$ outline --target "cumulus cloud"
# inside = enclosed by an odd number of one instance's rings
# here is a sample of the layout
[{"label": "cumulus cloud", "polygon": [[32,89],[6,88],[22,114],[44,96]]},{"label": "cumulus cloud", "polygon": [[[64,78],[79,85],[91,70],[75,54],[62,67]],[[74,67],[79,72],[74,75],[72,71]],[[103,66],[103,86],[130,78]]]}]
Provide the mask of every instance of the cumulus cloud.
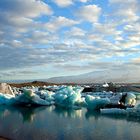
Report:
[{"label": "cumulus cloud", "polygon": [[73,1],[71,0],[54,0],[52,1],[58,5],[58,6],[62,7],[66,7],[73,4]]},{"label": "cumulus cloud", "polygon": [[75,2],[80,2],[85,3],[89,1],[90,0],[51,0],[58,6],[64,8],[75,4]]},{"label": "cumulus cloud", "polygon": [[89,1],[90,0],[78,0],[81,2],[85,3]]},{"label": "cumulus cloud", "polygon": [[0,23],[2,30],[7,24],[7,28],[13,28],[13,27],[17,28],[17,27],[25,29],[24,28],[30,25],[31,26],[35,25],[36,21],[35,23],[34,18],[36,18],[42,15],[52,15],[53,13],[52,8],[51,10],[50,6],[45,3],[41,1],[31,0],[27,1],[27,0],[22,1],[18,0],[12,0],[14,1],[6,0],[1,0],[0,3],[0,17],[1,21]]},{"label": "cumulus cloud", "polygon": [[99,22],[98,21],[98,19],[101,13],[101,8],[99,6],[95,5],[85,5],[87,6],[80,7],[80,8],[77,13],[77,16],[83,20],[93,23]]},{"label": "cumulus cloud", "polygon": [[45,26],[47,30],[49,30],[51,32],[58,30],[63,27],[71,26],[77,24],[79,24],[79,22],[65,17],[60,16],[58,17],[53,17],[48,23],[47,22]]},{"label": "cumulus cloud", "polygon": [[86,31],[85,31],[80,28],[76,27],[72,27],[69,31],[66,32],[66,36],[67,35],[71,37],[78,37],[76,38],[80,37],[84,37],[86,33]]},{"label": "cumulus cloud", "polygon": [[16,16],[20,16],[33,18],[41,15],[42,14],[51,15],[53,12],[51,8],[45,3],[39,0],[38,1],[34,0],[26,0],[22,1],[18,0],[11,0],[13,1],[7,0],[1,0],[0,3],[0,8],[1,12],[2,12],[7,15]]},{"label": "cumulus cloud", "polygon": [[108,1],[113,5],[115,10],[114,10],[112,14],[114,14],[118,19],[119,20],[123,20],[120,22],[125,23],[130,23],[135,22],[139,20],[139,15],[138,17],[139,13],[138,15],[139,11],[139,2],[136,0],[129,0],[125,1],[117,0],[112,0]]},{"label": "cumulus cloud", "polygon": [[117,11],[116,14],[117,15],[122,17],[123,18],[123,22],[133,22],[138,20],[139,19],[139,15],[138,17],[137,15],[133,9],[129,9],[123,10],[125,9],[121,9]]},{"label": "cumulus cloud", "polygon": [[[33,31],[40,29],[41,25],[44,25],[38,21],[37,18],[39,18],[43,15],[45,16],[49,16],[53,14],[53,10],[52,9],[49,5],[42,1],[31,0],[27,1],[28,0],[23,1],[17,0],[9,1],[11,0],[1,0],[0,3],[0,29],[1,33],[0,34],[0,38],[1,46],[5,46],[22,47],[29,47],[33,45],[28,41],[27,42],[25,41],[27,37],[31,40],[31,31],[33,34]],[[47,42],[43,38],[41,42]],[[34,38],[36,37],[32,38],[32,39],[36,39]],[[44,37],[44,35],[41,36]]]},{"label": "cumulus cloud", "polygon": [[107,36],[108,35],[113,35],[111,36],[119,35],[123,32],[116,29],[116,25],[108,23],[109,24],[104,24],[98,23],[94,25],[94,31],[99,34]]}]

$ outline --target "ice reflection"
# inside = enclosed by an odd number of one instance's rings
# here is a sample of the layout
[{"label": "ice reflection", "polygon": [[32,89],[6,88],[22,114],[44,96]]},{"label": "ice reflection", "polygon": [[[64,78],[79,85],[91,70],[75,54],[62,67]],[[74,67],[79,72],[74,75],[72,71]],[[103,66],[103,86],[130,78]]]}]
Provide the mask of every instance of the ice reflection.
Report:
[{"label": "ice reflection", "polygon": [[27,107],[13,106],[0,106],[0,117],[4,118],[10,116],[14,113],[16,113],[19,117],[22,116],[23,122],[31,122],[29,123],[33,122],[34,119],[36,115],[37,114],[41,111],[43,111],[45,107]]},{"label": "ice reflection", "polygon": [[85,117],[88,121],[90,118],[95,118],[93,119],[98,120],[99,116],[100,118],[100,113],[101,112],[97,111],[92,112],[94,111],[88,111],[85,113]]},{"label": "ice reflection", "polygon": [[76,118],[81,118],[82,116],[82,110],[81,110],[67,109],[59,107],[55,107],[55,109],[53,111],[60,117],[64,117],[67,118],[65,117]]},{"label": "ice reflection", "polygon": [[62,118],[62,117],[67,118],[79,118],[79,119],[84,117],[87,120],[93,119],[96,120],[103,118],[107,118],[115,120],[124,120],[130,122],[135,122],[140,123],[140,118],[138,117],[127,116],[121,115],[101,115],[99,111],[86,111],[86,109],[75,110],[71,109],[66,109],[59,107],[52,106],[48,107],[43,106],[41,107],[28,107],[10,106],[0,106],[0,118],[5,118],[12,115],[12,114],[17,113],[15,114],[22,118],[22,121],[25,122],[33,123],[34,119],[42,112],[54,113],[55,114],[59,117]]},{"label": "ice reflection", "polygon": [[127,115],[116,115],[110,114],[112,115],[108,114],[110,115],[106,114],[100,114],[100,111],[93,111],[95,112],[91,111],[87,111],[85,114],[85,118],[88,120],[92,118],[93,119],[94,118],[96,120],[103,118],[107,118],[115,120],[123,120],[129,122],[135,122],[140,123],[140,118],[139,117],[135,117]]}]

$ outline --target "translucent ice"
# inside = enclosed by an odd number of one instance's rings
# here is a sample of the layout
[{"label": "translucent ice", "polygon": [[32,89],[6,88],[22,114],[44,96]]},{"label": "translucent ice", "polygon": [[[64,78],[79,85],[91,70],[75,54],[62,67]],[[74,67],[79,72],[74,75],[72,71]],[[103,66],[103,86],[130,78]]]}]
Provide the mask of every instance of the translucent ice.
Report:
[{"label": "translucent ice", "polygon": [[0,105],[3,104],[9,105],[14,103],[13,102],[15,96],[10,94],[6,94],[0,93]]},{"label": "translucent ice", "polygon": [[101,114],[109,114],[112,115],[110,114],[117,115],[126,115],[127,113],[128,112],[124,109],[115,108],[112,108],[108,109],[100,109]]},{"label": "translucent ice", "polygon": [[35,94],[35,92],[31,89],[27,89],[25,90],[24,90],[23,94],[22,94],[17,97],[16,98],[16,103],[17,101],[20,105],[20,103],[23,104],[30,104],[45,105],[51,105],[52,104],[52,100],[49,99],[48,101],[47,96],[49,94],[45,93],[47,94],[44,93],[44,97],[46,97],[44,99],[39,96],[40,95]]},{"label": "translucent ice", "polygon": [[86,104],[87,104],[87,108],[90,110],[99,110],[101,108],[106,107],[104,106],[110,103],[110,100],[107,98],[102,98],[96,97],[89,95],[88,94],[85,98]]},{"label": "translucent ice", "polygon": [[68,87],[63,87],[58,90],[55,95],[55,104],[63,107],[69,108],[73,108],[75,106],[79,104],[83,101],[81,98],[81,92],[83,89],[84,88],[80,87],[66,86]]}]

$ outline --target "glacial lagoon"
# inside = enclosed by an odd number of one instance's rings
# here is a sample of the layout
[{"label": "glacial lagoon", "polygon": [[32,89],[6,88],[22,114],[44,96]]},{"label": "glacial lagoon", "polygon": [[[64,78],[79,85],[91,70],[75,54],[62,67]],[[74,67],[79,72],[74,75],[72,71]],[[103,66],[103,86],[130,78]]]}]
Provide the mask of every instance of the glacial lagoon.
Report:
[{"label": "glacial lagoon", "polygon": [[12,140],[64,140],[92,140],[90,139],[99,140],[138,140],[140,137],[139,129],[140,131],[140,117],[129,117],[118,115],[102,115],[98,112],[89,112],[85,107],[80,110],[68,110],[61,108],[53,106],[47,107],[24,107],[4,106],[0,105],[0,136],[5,137]]}]

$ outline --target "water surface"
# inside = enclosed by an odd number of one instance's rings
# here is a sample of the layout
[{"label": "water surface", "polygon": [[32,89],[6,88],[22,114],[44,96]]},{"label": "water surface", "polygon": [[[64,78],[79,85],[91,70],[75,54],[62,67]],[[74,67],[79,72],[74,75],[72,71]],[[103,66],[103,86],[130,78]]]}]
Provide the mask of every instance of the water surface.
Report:
[{"label": "water surface", "polygon": [[140,137],[140,118],[133,118],[122,116],[104,116],[97,112],[89,112],[85,109],[79,110],[65,110],[54,106],[48,107],[26,108],[28,107],[14,107],[0,106],[0,136],[15,140],[71,140],[92,140],[90,139],[99,140],[138,140]]}]

